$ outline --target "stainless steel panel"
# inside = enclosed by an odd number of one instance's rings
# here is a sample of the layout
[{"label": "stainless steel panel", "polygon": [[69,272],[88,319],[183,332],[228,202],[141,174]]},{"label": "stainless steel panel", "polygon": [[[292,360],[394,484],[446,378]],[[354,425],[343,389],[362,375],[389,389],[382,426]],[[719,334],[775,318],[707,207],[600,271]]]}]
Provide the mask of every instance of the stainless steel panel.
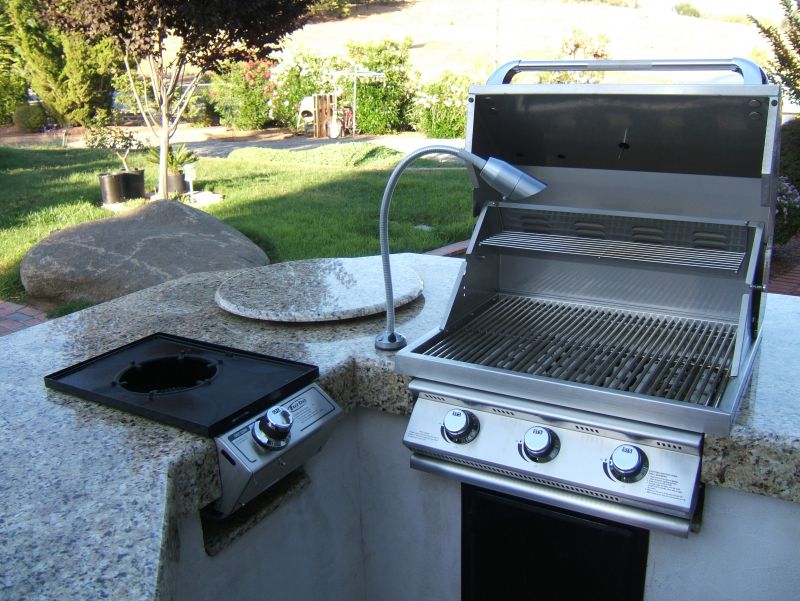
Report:
[{"label": "stainless steel panel", "polygon": [[669,534],[686,538],[692,529],[690,520],[649,511],[583,495],[524,482],[498,474],[490,473],[416,454],[412,454],[410,465],[413,468],[437,475],[449,477],[460,481],[496,491],[597,517],[648,529],[661,531]]},{"label": "stainless steel panel", "polygon": [[471,87],[475,103],[473,129],[472,152],[483,157],[495,157],[517,165],[670,173],[760,178],[762,172],[763,158],[770,104],[777,101],[777,87],[773,96],[765,95],[767,86],[755,86],[748,96],[719,94],[707,88],[702,95],[679,94],[663,95],[653,94],[646,86],[636,87],[640,93],[616,93],[603,86],[595,86],[597,94],[577,93],[576,86],[567,85],[558,90],[542,86],[507,86]]}]

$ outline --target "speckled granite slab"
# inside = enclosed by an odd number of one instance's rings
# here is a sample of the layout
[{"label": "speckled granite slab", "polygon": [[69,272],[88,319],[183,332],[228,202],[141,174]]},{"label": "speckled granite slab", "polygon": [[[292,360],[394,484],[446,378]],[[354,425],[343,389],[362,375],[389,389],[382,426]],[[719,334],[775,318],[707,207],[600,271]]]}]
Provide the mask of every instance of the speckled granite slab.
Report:
[{"label": "speckled granite slab", "polygon": [[[275,264],[242,271],[221,284],[215,295],[215,302],[226,311],[248,318],[280,322],[311,322],[332,321],[364,316],[386,311],[386,297],[380,256],[336,259],[315,259]],[[400,307],[415,299],[422,293],[423,283],[416,271],[393,260],[392,279],[395,307]]]},{"label": "speckled granite slab", "polygon": [[[319,365],[321,385],[344,407],[362,406],[407,415],[412,403],[405,377],[394,374],[392,354],[375,351],[373,338],[385,328],[382,317],[301,325],[245,319],[220,309],[214,301],[215,290],[235,272],[193,274],[0,338],[0,488],[4,504],[0,517],[0,598],[63,601],[94,599],[137,600],[171,599],[171,574],[177,558],[176,516],[192,514],[221,495],[214,441],[43,387],[44,375],[158,331]],[[800,362],[800,344],[796,332],[800,317],[800,298],[769,294],[761,351],[756,359],[752,385],[730,437],[706,437],[702,474],[704,482],[800,502],[800,396],[796,393]],[[412,341],[439,325],[462,260],[420,255],[397,255],[397,264],[418,270],[427,285],[423,296],[397,312],[397,330]]]}]

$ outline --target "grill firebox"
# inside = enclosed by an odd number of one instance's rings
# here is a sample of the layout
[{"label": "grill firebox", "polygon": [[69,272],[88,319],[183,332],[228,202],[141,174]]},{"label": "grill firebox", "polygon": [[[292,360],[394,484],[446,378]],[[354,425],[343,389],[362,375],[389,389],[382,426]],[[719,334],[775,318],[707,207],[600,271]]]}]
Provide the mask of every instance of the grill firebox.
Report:
[{"label": "grill firebox", "polygon": [[574,303],[562,303],[527,297],[500,295],[484,310],[456,331],[436,338],[417,351],[423,355],[628,392],[716,407],[719,403],[721,390],[729,377],[736,332],[735,324],[619,310]]}]

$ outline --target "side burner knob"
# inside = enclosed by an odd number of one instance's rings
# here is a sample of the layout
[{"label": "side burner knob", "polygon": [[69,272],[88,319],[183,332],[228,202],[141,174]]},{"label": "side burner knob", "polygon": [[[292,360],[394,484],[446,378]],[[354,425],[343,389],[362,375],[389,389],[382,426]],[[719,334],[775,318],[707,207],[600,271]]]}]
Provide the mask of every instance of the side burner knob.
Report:
[{"label": "side burner knob", "polygon": [[609,463],[609,468],[612,475],[622,482],[635,482],[642,479],[647,472],[648,464],[647,458],[644,452],[637,447],[629,444],[624,444],[617,447],[611,455]]},{"label": "side burner knob", "polygon": [[445,415],[442,428],[445,438],[454,443],[463,444],[471,442],[477,436],[479,429],[479,422],[477,418],[473,413],[463,409],[452,409]]},{"label": "side burner knob", "polygon": [[534,426],[528,430],[525,434],[522,447],[525,454],[531,461],[543,463],[551,460],[557,455],[560,448],[560,442],[558,436],[551,429],[540,426]]},{"label": "side burner knob", "polygon": [[288,445],[290,432],[293,422],[293,417],[291,412],[287,408],[280,406],[275,406],[267,411],[261,419],[253,425],[252,435],[258,444],[265,448],[274,450],[282,448]]}]

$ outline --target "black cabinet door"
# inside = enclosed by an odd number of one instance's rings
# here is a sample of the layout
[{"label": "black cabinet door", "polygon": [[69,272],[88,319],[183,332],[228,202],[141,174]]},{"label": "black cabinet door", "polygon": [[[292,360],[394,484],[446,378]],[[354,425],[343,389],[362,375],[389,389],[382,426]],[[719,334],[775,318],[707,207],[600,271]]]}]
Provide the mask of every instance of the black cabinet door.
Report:
[{"label": "black cabinet door", "polygon": [[464,484],[462,490],[462,601],[500,601],[593,600],[633,601],[643,599],[649,536],[648,531],[524,500]]}]

